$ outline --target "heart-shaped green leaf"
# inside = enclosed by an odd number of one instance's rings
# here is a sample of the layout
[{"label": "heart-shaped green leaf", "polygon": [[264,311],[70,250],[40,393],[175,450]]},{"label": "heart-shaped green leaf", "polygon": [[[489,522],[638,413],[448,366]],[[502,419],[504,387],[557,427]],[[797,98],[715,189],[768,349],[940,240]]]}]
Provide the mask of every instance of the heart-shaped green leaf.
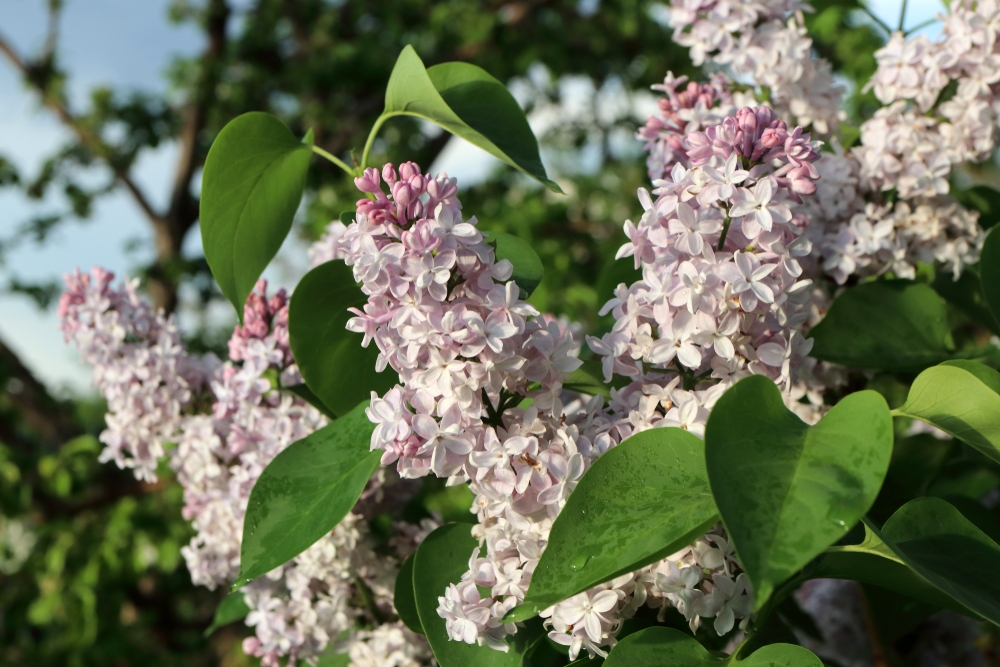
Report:
[{"label": "heart-shaped green leaf", "polygon": [[986,236],[981,252],[979,266],[979,272],[984,298],[995,319],[1000,322],[1000,234],[995,227]]},{"label": "heart-shaped green leaf", "polygon": [[811,354],[816,358],[849,366],[901,371],[918,370],[955,357],[955,346],[951,333],[946,302],[930,286],[903,280],[880,280],[858,285],[848,289],[836,298],[823,320],[810,331],[814,344]]},{"label": "heart-shaped green leaf", "polygon": [[437,614],[439,596],[443,597],[449,585],[460,581],[462,575],[467,571],[470,557],[479,547],[478,541],[472,537],[470,524],[446,524],[433,531],[421,544],[414,555],[413,572],[414,591],[420,622],[439,667],[522,667],[525,652],[530,646],[519,633],[506,653],[488,647],[451,640],[447,633],[445,620]]},{"label": "heart-shaped green leaf", "polygon": [[289,333],[292,352],[306,385],[335,415],[342,416],[359,404],[370,400],[372,390],[381,396],[398,383],[398,375],[390,368],[380,373],[375,370],[379,350],[373,341],[366,349],[362,347],[363,335],[346,330],[346,323],[354,315],[347,308],[364,309],[367,298],[354,281],[352,269],[340,261],[334,260],[317,266],[304,276],[293,293],[289,308]]},{"label": "heart-shaped green leaf", "polygon": [[911,417],[928,423],[964,441],[995,461],[1000,461],[1000,373],[982,364],[971,361],[958,360],[949,362],[924,370],[912,384],[905,404],[892,413],[896,415]]},{"label": "heart-shaped green leaf", "polygon": [[524,618],[598,584],[635,570],[675,552],[702,534],[719,521],[705,469],[704,443],[690,432],[676,428],[658,428],[637,433],[599,458],[583,476],[553,525],[542,557],[534,571],[525,600],[513,618]]},{"label": "heart-shaped green leaf", "polygon": [[200,203],[200,226],[205,257],[220,288],[236,309],[241,322],[245,301],[261,274],[279,249],[288,233],[303,193],[312,147],[311,134],[301,143],[280,120],[266,113],[252,112],[241,115],[227,124],[214,141],[205,162]]},{"label": "heart-shaped green leaf", "polygon": [[204,636],[207,637],[214,633],[219,628],[239,620],[244,619],[250,610],[244,599],[244,594],[241,592],[234,592],[229,594],[221,600],[216,610],[212,623],[204,632]]},{"label": "heart-shaped green leaf", "polygon": [[420,620],[416,605],[414,589],[413,572],[414,554],[410,554],[402,564],[396,578],[394,589],[393,604],[401,621],[411,630],[420,634],[424,632]]},{"label": "heart-shaped green leaf", "polygon": [[529,244],[517,237],[510,234],[499,232],[489,232],[485,238],[486,242],[494,246],[497,261],[505,259],[511,262],[513,266],[512,278],[521,290],[521,297],[526,299],[531,295],[543,279],[544,269],[542,262],[533,248]]},{"label": "heart-shaped green leaf", "polygon": [[787,644],[772,644],[761,648],[745,659],[720,659],[711,654],[694,638],[675,629],[663,627],[651,627],[627,636],[612,649],[604,663],[604,667],[721,667],[725,665],[744,665],[748,667],[823,667],[822,661],[806,648]]},{"label": "heart-shaped green leaf", "polygon": [[742,564],[754,587],[755,608],[761,608],[775,588],[848,532],[869,509],[878,494],[892,454],[893,434],[891,415],[883,397],[872,390],[851,394],[830,410],[819,423],[811,427],[786,408],[776,384],[765,376],[752,376],[739,381],[718,400],[709,417],[705,433],[707,470],[717,507]]},{"label": "heart-shaped green leaf", "polygon": [[243,526],[240,573],[234,585],[235,589],[287,562],[308,548],[334,528],[355,505],[370,477],[379,464],[381,452],[368,450],[373,426],[365,414],[366,404],[362,404],[349,413],[303,439],[295,442],[278,454],[264,470],[251,491]]},{"label": "heart-shaped green leaf", "polygon": [[414,49],[408,45],[402,51],[394,67],[387,87],[383,117],[406,114],[430,121],[477,146],[557,192],[562,192],[558,185],[548,178],[539,156],[538,144],[522,110],[505,86],[479,67],[463,62],[444,63],[427,69]]}]

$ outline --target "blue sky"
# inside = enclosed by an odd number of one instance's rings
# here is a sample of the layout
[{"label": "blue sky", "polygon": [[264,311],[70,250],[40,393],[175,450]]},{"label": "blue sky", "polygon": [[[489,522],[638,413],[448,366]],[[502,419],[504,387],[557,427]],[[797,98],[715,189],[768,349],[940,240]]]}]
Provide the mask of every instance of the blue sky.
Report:
[{"label": "blue sky", "polygon": [[[166,21],[167,0],[66,0],[61,27],[61,57],[71,76],[70,96],[80,104],[89,88],[102,83],[152,91],[163,90],[163,72],[174,55],[196,53],[203,45],[199,34],[191,28],[174,26]],[[121,274],[151,258],[149,226],[133,202],[123,192],[104,199],[88,222],[67,224],[42,247],[25,246],[10,257],[6,266],[0,267],[0,283],[13,274],[23,280],[51,280],[76,267],[86,270],[97,264]],[[54,313],[41,313],[24,297],[0,295],[0,335],[38,376],[58,391],[87,392],[90,375],[72,350],[63,344]],[[29,176],[37,173],[42,158],[69,138],[66,130],[29,94],[6,60],[0,59],[0,153],[12,159],[21,171]],[[43,0],[5,0],[0,32],[24,53],[33,53],[44,41],[45,19]],[[452,141],[435,166],[466,182],[480,180],[493,166],[492,158],[461,141]],[[171,144],[145,156],[136,168],[136,177],[156,204],[162,204],[167,196],[176,148]],[[7,235],[28,217],[57,209],[59,201],[32,202],[13,192],[0,191],[0,235]],[[279,255],[278,265],[268,273],[272,281],[291,286],[299,275],[291,266],[305,253],[301,243],[291,238]],[[911,26],[934,16],[943,7],[936,1],[918,0],[910,3],[907,24]],[[896,25],[901,0],[878,0],[868,5],[890,25]],[[185,247],[187,254],[200,253],[198,234],[192,233]],[[137,240],[137,250],[126,255],[124,246]],[[925,31],[934,35],[934,26]]]}]

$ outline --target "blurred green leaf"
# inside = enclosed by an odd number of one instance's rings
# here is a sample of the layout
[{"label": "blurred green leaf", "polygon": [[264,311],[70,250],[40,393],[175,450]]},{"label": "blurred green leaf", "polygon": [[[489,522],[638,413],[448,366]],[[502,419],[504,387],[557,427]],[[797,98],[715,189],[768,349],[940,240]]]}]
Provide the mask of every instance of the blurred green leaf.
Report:
[{"label": "blurred green leaf", "polygon": [[246,604],[243,592],[235,592],[229,594],[223,598],[216,610],[212,623],[204,632],[204,636],[209,636],[222,626],[244,619],[251,609]]},{"label": "blurred green leaf", "polygon": [[919,370],[954,357],[956,351],[950,328],[946,303],[930,286],[902,280],[879,280],[857,285],[846,290],[836,298],[822,321],[810,331],[814,344],[811,355],[819,359],[849,366],[900,371]]}]

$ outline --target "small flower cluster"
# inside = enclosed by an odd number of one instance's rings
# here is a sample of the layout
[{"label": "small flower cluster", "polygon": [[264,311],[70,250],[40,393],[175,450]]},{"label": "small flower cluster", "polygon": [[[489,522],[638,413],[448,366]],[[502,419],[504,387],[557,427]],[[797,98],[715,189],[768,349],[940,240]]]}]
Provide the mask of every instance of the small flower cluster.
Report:
[{"label": "small flower cluster", "polygon": [[808,37],[801,11],[809,8],[807,4],[793,0],[671,0],[669,22],[673,30],[673,42],[689,48],[692,61],[698,67],[710,59],[715,64],[728,66],[737,79],[751,77],[766,95],[763,99],[781,117],[825,135],[836,131],[842,112],[840,108],[843,89],[835,84],[829,62],[811,57],[812,40]]},{"label": "small flower cluster", "polygon": [[[67,277],[68,289],[60,303],[64,331],[94,366],[95,382],[109,400],[109,431],[119,423],[130,427],[124,438],[112,439],[106,451],[130,453],[118,465],[154,472],[167,442],[177,443],[168,460],[184,489],[184,517],[192,521],[196,534],[182,552],[194,582],[212,589],[229,584],[238,575],[242,526],[250,491],[266,465],[287,446],[325,424],[326,420],[316,409],[275,387],[301,383],[288,343],[287,297],[282,290],[268,299],[263,280],[246,301],[243,326],[237,326],[229,342],[230,361],[222,365],[213,356],[201,359],[187,354],[171,321],[156,313],[136,293],[136,283],[127,281],[121,289],[112,288],[113,274],[96,268],[92,276],[78,273]],[[427,643],[395,622],[362,634],[354,631],[357,620],[369,611],[353,606],[360,582],[370,589],[383,616],[393,614],[392,589],[400,558],[377,557],[361,514],[351,512],[333,531],[287,564],[243,588],[244,599],[251,609],[246,621],[256,632],[244,642],[244,650],[268,667],[310,659],[334,646],[340,651],[359,655],[360,665],[427,665],[430,659]],[[409,550],[434,526],[402,526],[397,540]],[[380,495],[393,491],[379,481],[374,479],[354,511],[361,512]],[[401,653],[395,643],[402,635],[408,645]]]},{"label": "small flower cluster", "polygon": [[138,280],[127,280],[121,289],[112,288],[114,274],[96,267],[91,275],[76,271],[65,276],[67,290],[61,295],[58,311],[65,340],[74,344],[83,359],[93,370],[92,382],[108,404],[107,427],[99,436],[105,447],[100,457],[101,462],[112,460],[121,468],[132,468],[136,478],[149,482],[155,481],[157,464],[165,454],[163,444],[174,440],[180,428],[183,413],[190,407],[218,363],[212,356],[197,360],[186,354],[173,318],[165,318],[137,295]]},{"label": "small flower cluster", "polygon": [[[493,465],[475,463],[491,445],[482,414],[498,415],[529,393],[529,384],[538,383],[530,393],[539,408],[557,405],[562,378],[581,364],[575,357],[578,346],[571,335],[555,323],[531,318],[539,313],[520,298],[509,260],[495,261],[494,252],[476,226],[475,218],[463,221],[454,180],[441,175],[434,179],[423,175],[417,166],[407,163],[397,171],[389,164],[381,172],[371,168],[355,181],[361,191],[373,195],[358,202],[357,220],[344,230],[337,228],[339,252],[369,296],[366,307],[347,323],[349,329],[364,333],[364,345],[374,340],[380,352],[378,370],[391,366],[403,383],[372,403],[367,414],[377,425],[372,437],[372,448],[384,449],[383,464],[396,462],[401,477],[418,477],[430,473],[460,481],[475,477],[477,469]],[[381,190],[382,178],[391,189],[390,197]]]},{"label": "small flower cluster", "polygon": [[978,213],[968,211],[947,195],[933,198],[897,202],[893,205],[866,204],[864,209],[837,226],[835,231],[828,232],[821,245],[823,270],[839,284],[843,284],[851,275],[866,276],[892,272],[896,277],[911,279],[915,277],[917,263],[939,264],[957,279],[964,266],[977,263],[984,233],[978,224]]},{"label": "small flower cluster", "polygon": [[948,192],[948,177],[953,166],[962,162],[983,160],[991,155],[994,148],[998,112],[996,97],[1000,84],[1000,5],[994,0],[963,0],[952,3],[943,20],[942,38],[933,43],[923,36],[907,38],[901,33],[894,33],[885,47],[876,52],[878,68],[869,85],[882,103],[887,105],[862,125],[862,144],[856,151],[863,177],[871,180],[873,189],[896,189],[901,197],[931,197]]}]

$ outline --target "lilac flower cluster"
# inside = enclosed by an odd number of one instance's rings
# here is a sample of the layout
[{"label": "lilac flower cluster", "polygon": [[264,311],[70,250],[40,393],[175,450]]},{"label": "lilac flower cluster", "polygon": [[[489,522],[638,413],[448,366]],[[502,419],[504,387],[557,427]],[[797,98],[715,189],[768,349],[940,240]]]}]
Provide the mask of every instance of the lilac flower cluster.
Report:
[{"label": "lilac flower cluster", "polygon": [[[943,20],[942,37],[937,43],[922,36],[907,38],[901,33],[894,33],[887,44],[876,53],[878,68],[869,85],[882,103],[887,105],[862,125],[862,145],[857,152],[863,176],[872,180],[873,188],[885,190],[895,188],[901,197],[932,197],[948,192],[948,177],[955,164],[989,158],[994,148],[998,113],[996,98],[1000,85],[1000,5],[993,0],[953,2]],[[950,97],[943,94],[952,82],[956,90]]]},{"label": "lilac flower cluster", "polygon": [[811,57],[812,40],[808,37],[801,11],[810,8],[807,4],[793,0],[670,0],[669,19],[675,43],[688,47],[694,65],[700,66],[710,59],[713,63],[729,67],[736,80],[751,78],[764,96],[758,99],[770,106],[781,117],[825,135],[835,131],[843,114],[840,108],[843,89],[835,84],[829,62]]},{"label": "lilac flower cluster", "polygon": [[[860,145],[845,152],[834,137],[814,167],[821,176],[816,196],[795,209],[813,223],[805,232],[815,247],[815,257],[802,259],[808,276],[818,277],[822,271],[841,284],[852,275],[866,276],[890,271],[902,277],[913,276],[919,261],[938,261],[957,277],[965,265],[976,263],[984,235],[975,223],[975,217],[946,196],[949,176],[956,164],[988,158],[995,144],[997,74],[997,2],[955,2],[943,18],[943,37],[935,44],[921,36],[907,38],[896,32],[876,55],[879,66],[869,85],[885,106],[861,126]],[[769,103],[782,120],[809,125],[822,133],[834,130],[837,123],[809,121],[810,109],[826,109],[821,118],[835,120],[841,92],[827,80],[828,64],[812,57],[797,12],[806,6],[791,2],[735,3],[710,0],[674,0],[669,16],[677,41],[690,47],[693,60],[700,64],[710,57],[729,71],[714,74],[709,84],[686,83],[669,75],[660,89],[667,94],[638,136],[645,140],[651,179],[660,178],[677,161],[686,167],[683,150],[702,119],[728,113],[731,100],[755,95]],[[903,201],[889,204],[878,193],[892,188]],[[827,91],[813,90],[813,83]]]},{"label": "lilac flower cluster", "polygon": [[[276,387],[301,383],[288,343],[287,298],[283,290],[268,298],[263,280],[246,301],[243,326],[237,326],[229,342],[230,361],[223,364],[213,357],[197,358],[186,353],[175,326],[136,295],[136,283],[128,280],[121,289],[112,288],[113,274],[96,268],[92,276],[78,273],[68,277],[60,309],[66,338],[76,344],[94,369],[95,384],[109,402],[106,458],[116,457],[120,465],[151,475],[165,452],[165,443],[177,443],[168,460],[184,490],[184,518],[191,520],[196,534],[182,552],[194,583],[211,588],[228,585],[238,575],[242,526],[250,491],[264,468],[285,447],[325,424],[326,420],[316,409]],[[393,615],[392,591],[399,562],[432,527],[401,526],[398,540],[403,547],[400,558],[377,558],[361,515],[353,513],[307,551],[242,589],[250,611],[245,622],[256,630],[244,643],[244,650],[267,667],[277,667],[284,657],[290,665],[331,650],[357,655],[356,665],[428,665],[431,655],[425,642],[397,622],[356,633],[356,621],[367,612],[353,604],[359,579],[374,593],[375,601],[385,615]],[[394,492],[381,475],[370,484],[356,511],[376,496]]]},{"label": "lilac flower cluster", "polygon": [[84,360],[93,370],[92,382],[107,402],[106,428],[99,436],[105,447],[100,457],[101,462],[112,460],[121,468],[132,468],[136,478],[149,482],[155,481],[158,462],[165,454],[164,443],[172,442],[179,432],[183,414],[192,404],[219,362],[212,357],[196,360],[185,353],[174,318],[165,318],[138,296],[138,280],[126,280],[121,289],[113,289],[114,274],[95,267],[92,274],[75,273],[64,276],[68,289],[61,295],[58,311],[65,340],[74,344]]}]

